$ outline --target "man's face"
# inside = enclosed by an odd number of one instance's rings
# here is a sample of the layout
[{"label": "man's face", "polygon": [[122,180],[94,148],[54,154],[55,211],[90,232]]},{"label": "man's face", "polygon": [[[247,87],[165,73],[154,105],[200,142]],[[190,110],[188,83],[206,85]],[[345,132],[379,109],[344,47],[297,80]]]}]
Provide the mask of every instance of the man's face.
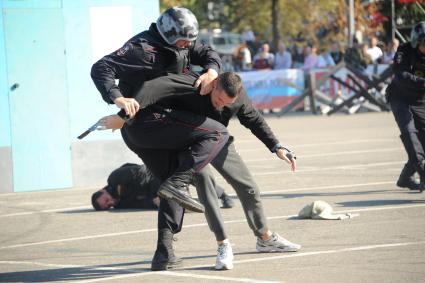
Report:
[{"label": "man's face", "polygon": [[106,190],[100,190],[102,191],[102,195],[97,199],[97,202],[99,206],[102,210],[106,210],[116,205],[117,204],[117,200],[110,195]]},{"label": "man's face", "polygon": [[177,48],[181,49],[185,49],[189,47],[191,45],[191,41],[183,40],[178,40],[175,44]]},{"label": "man's face", "polygon": [[214,108],[219,109],[232,104],[236,101],[237,97],[229,97],[225,91],[221,88],[219,83],[217,79],[213,82],[213,89],[211,93],[211,101]]}]

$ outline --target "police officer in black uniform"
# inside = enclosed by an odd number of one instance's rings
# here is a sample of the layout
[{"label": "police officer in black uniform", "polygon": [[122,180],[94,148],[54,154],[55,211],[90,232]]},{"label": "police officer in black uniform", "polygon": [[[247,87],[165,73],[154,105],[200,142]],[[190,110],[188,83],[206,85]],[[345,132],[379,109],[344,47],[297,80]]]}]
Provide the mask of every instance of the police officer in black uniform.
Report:
[{"label": "police officer in black uniform", "polygon": [[[396,121],[401,133],[400,137],[404,146],[408,156],[408,160],[403,169],[397,182],[398,187],[404,187],[422,192],[425,186],[425,173],[424,166],[425,156],[424,152],[425,144],[425,22],[420,22],[412,29],[410,42],[404,44],[399,47],[394,57],[393,69],[395,77],[387,89],[387,98],[391,106]],[[416,183],[413,176],[416,171],[419,175],[420,179],[420,184]]]},{"label": "police officer in black uniform", "polygon": [[[198,34],[198,23],[193,13],[184,8],[174,7],[165,11],[149,29],[133,37],[118,50],[104,57],[93,65],[91,73],[93,81],[107,103],[114,104],[123,109],[129,118],[133,118],[137,112],[139,117],[132,126],[128,125],[122,132],[124,140],[129,148],[138,154],[154,175],[163,181],[158,193],[163,199],[172,199],[176,201],[161,201],[159,210],[158,225],[158,239],[157,248],[152,263],[152,269],[160,270],[179,265],[181,261],[175,257],[169,240],[173,235],[181,230],[182,218],[167,214],[167,211],[181,211],[180,205],[199,212],[203,212],[203,206],[191,198],[185,187],[190,182],[195,170],[200,170],[218,153],[228,138],[227,131],[225,127],[216,122],[196,115],[174,111],[173,117],[162,112],[150,111],[139,112],[139,104],[132,97],[145,81],[172,73],[185,73],[189,71],[190,64],[200,65],[205,71],[196,82],[196,86],[200,86],[203,93],[208,93],[211,89],[211,82],[217,77],[221,67],[221,60],[217,52],[206,46],[195,42]],[[164,122],[160,126],[164,127],[164,133],[171,134],[165,130],[172,128],[176,133],[189,131],[193,141],[198,142],[197,146],[190,146],[177,139],[178,135],[174,137],[163,137],[154,131],[157,136],[149,136],[149,119],[161,121],[162,117]],[[135,134],[141,130],[145,131],[144,141],[136,140]],[[114,83],[117,78],[120,84]],[[180,150],[185,147],[188,151]]]},{"label": "police officer in black uniform", "polygon": [[144,164],[140,165],[131,163],[126,163],[111,172],[107,180],[107,185],[93,194],[91,199],[93,208],[96,210],[107,210],[112,207],[115,209],[157,209],[159,206],[159,199],[157,195],[157,191],[161,183],[147,168]]},{"label": "police officer in black uniform", "polygon": [[[150,171],[144,164],[126,163],[111,172],[107,180],[107,185],[93,194],[91,199],[92,205],[95,210],[107,210],[112,207],[115,209],[158,209],[160,201],[157,192],[161,183]],[[222,208],[232,208],[234,204],[233,200],[227,195],[222,187],[216,184],[212,175],[208,176],[214,185],[215,191],[222,204]]]}]

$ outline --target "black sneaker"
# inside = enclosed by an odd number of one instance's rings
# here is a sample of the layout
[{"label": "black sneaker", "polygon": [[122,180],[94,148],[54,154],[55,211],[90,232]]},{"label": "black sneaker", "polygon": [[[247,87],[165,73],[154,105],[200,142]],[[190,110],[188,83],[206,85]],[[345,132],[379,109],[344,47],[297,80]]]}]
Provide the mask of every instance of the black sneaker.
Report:
[{"label": "black sneaker", "polygon": [[227,194],[223,193],[224,194],[220,197],[222,204],[221,208],[232,208],[234,206],[234,202]]},{"label": "black sneaker", "polygon": [[203,205],[192,198],[191,197],[185,186],[179,186],[175,184],[168,178],[160,187],[158,192],[158,196],[168,200],[172,200],[176,202],[181,206],[186,209],[196,212],[200,213],[204,213],[205,209]]}]

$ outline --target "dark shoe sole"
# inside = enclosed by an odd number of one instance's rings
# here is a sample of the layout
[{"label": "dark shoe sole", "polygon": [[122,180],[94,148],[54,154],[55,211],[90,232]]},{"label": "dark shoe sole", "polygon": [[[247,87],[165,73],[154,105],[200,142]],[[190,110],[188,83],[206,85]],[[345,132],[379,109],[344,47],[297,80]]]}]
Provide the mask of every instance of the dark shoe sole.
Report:
[{"label": "dark shoe sole", "polygon": [[179,191],[177,190],[171,190],[167,188],[164,188],[158,191],[158,195],[163,198],[168,200],[172,200],[178,203],[179,205],[188,210],[200,213],[204,213],[205,209],[203,205],[191,198],[183,194],[179,193]]},{"label": "dark shoe sole", "polygon": [[413,182],[404,182],[398,181],[396,184],[397,186],[402,188],[406,188],[410,190],[416,190],[423,191],[423,188],[421,188],[421,185]]},{"label": "dark shoe sole", "polygon": [[152,263],[151,266],[151,270],[154,271],[160,271],[173,269],[181,267],[183,265],[183,261],[180,259],[174,262],[166,262]]}]

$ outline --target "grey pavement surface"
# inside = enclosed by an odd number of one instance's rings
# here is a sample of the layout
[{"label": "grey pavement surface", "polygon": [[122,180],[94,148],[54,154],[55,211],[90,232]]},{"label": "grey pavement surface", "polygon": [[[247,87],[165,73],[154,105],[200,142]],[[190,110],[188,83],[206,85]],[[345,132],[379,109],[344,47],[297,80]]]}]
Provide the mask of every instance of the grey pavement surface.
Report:
[{"label": "grey pavement surface", "polygon": [[[177,255],[184,258],[184,268],[165,272],[151,272],[149,268],[156,244],[156,212],[131,210],[121,211],[95,212],[90,208],[90,198],[93,188],[85,188],[39,192],[0,194],[0,282],[304,282],[425,282],[425,195],[399,188],[395,184],[406,157],[398,136],[398,130],[390,113],[367,113],[348,116],[338,115],[329,117],[296,115],[282,118],[268,117],[267,120],[283,144],[296,151],[298,158],[298,172],[292,173],[287,165],[272,154],[246,129],[235,120],[230,125],[231,132],[235,135],[237,148],[254,175],[262,191],[263,201],[270,228],[286,238],[303,246],[302,250],[296,253],[258,253],[255,249],[255,238],[246,223],[240,203],[236,200],[236,207],[222,211],[229,237],[235,254],[234,269],[227,271],[214,271],[216,244],[202,214],[190,213],[185,216],[185,225],[174,244]],[[359,213],[359,217],[341,221],[301,220],[294,217],[300,209],[315,200],[323,200],[332,205],[335,211]],[[217,174],[217,182],[234,196],[234,190]]]}]

